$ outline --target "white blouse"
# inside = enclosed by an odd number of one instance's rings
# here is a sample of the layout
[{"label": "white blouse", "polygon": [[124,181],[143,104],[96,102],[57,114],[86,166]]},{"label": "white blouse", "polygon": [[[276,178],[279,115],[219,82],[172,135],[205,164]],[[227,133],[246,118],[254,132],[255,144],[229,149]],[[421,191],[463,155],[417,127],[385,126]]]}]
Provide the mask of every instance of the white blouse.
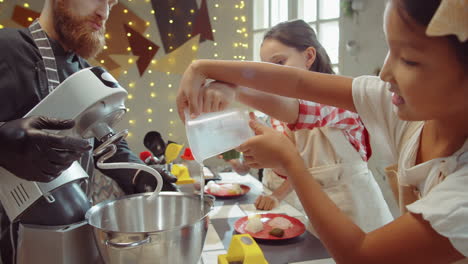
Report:
[{"label": "white blouse", "polygon": [[[463,255],[468,257],[468,139],[458,151],[447,157],[439,158],[415,165],[421,132],[424,122],[412,123],[419,126],[416,133],[407,138],[407,142],[402,142],[403,135],[410,122],[399,119],[391,102],[391,94],[388,89],[388,85],[377,77],[367,76],[357,77],[353,82],[353,100],[358,113],[370,134],[380,145],[372,146],[373,151],[383,155],[389,166],[398,162],[398,179],[400,184],[414,186],[420,191],[420,199],[406,207],[412,213],[421,214],[423,218],[429,222],[435,231],[449,239],[454,247]],[[402,153],[397,153],[400,148]]]}]

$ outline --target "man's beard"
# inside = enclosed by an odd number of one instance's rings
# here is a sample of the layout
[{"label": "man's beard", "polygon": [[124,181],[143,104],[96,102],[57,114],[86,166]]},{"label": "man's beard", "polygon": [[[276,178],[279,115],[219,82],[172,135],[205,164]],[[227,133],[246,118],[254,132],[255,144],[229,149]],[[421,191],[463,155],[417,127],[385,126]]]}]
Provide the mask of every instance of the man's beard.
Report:
[{"label": "man's beard", "polygon": [[95,57],[102,49],[105,43],[105,39],[104,35],[105,31],[105,24],[98,30],[93,30],[89,22],[92,21],[97,21],[101,22],[101,19],[93,15],[82,17],[77,16],[65,6],[64,1],[59,0],[54,7],[54,26],[59,38],[59,41],[65,45],[70,50],[82,57],[87,59]]}]

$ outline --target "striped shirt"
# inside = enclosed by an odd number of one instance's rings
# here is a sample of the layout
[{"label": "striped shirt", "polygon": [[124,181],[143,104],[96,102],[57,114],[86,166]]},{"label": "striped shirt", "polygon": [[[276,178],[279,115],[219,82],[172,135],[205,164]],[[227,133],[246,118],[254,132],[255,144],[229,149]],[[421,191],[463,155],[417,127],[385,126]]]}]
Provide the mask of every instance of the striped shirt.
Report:
[{"label": "striped shirt", "polygon": [[[337,128],[342,130],[346,138],[358,152],[364,161],[368,161],[372,153],[370,145],[370,140],[369,135],[363,123],[357,113],[331,106],[303,100],[299,100],[299,115],[296,123],[292,124],[287,124],[287,127],[293,131],[304,129],[312,129],[318,127],[328,127]],[[284,124],[277,120],[271,119],[270,122],[273,128],[280,132],[284,132]]]}]

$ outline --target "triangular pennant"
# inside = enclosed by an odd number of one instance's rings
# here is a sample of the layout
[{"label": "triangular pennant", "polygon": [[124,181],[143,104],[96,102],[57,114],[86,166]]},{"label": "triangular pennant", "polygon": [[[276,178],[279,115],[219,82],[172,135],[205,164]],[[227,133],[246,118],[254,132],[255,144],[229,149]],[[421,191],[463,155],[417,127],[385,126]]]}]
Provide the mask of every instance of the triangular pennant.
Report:
[{"label": "triangular pennant", "polygon": [[37,12],[23,7],[16,4],[12,15],[12,20],[17,23],[21,25],[23,27],[28,27],[34,20],[40,16],[40,13]]},{"label": "triangular pennant", "polygon": [[193,27],[192,31],[192,35],[194,36],[200,34],[200,42],[204,42],[205,40],[209,40],[214,41],[214,37],[213,34],[207,5],[206,0],[202,0],[201,6],[197,13]]},{"label": "triangular pennant", "polygon": [[131,50],[133,54],[139,57],[137,61],[137,65],[139,72],[140,76],[142,76],[153,58],[159,49],[159,46],[147,39],[137,31],[126,25],[124,25],[125,31],[127,32],[127,36]]},{"label": "triangular pennant", "polygon": [[198,35],[191,39],[174,51],[158,60],[157,62],[150,67],[153,69],[162,72],[169,72],[173,74],[183,74],[186,68],[196,59],[198,52],[199,44],[199,40],[200,36]]},{"label": "triangular pennant", "polygon": [[170,53],[172,52],[181,46],[193,36],[196,35],[191,34],[195,15],[198,11],[197,0],[186,0],[180,1],[170,0],[172,1],[164,0],[151,0],[152,6],[154,11],[154,16],[157,23],[162,43],[165,53]]}]

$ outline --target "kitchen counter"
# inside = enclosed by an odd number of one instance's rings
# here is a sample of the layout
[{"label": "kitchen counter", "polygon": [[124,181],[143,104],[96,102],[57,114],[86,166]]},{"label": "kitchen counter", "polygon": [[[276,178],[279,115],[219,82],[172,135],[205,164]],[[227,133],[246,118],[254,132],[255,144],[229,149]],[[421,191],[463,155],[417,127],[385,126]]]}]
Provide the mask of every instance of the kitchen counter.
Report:
[{"label": "kitchen counter", "polygon": [[[217,256],[224,253],[225,255],[231,241],[232,236],[236,233],[234,229],[234,222],[240,218],[248,215],[262,213],[277,213],[286,214],[296,218],[303,222],[307,227],[309,226],[307,218],[303,213],[287,203],[283,201],[278,207],[270,211],[264,211],[256,210],[254,204],[256,198],[263,192],[270,193],[258,180],[250,175],[242,176],[235,173],[221,173],[222,182],[230,182],[248,185],[251,189],[247,194],[238,198],[233,198],[225,199],[217,198],[214,208],[210,213],[210,224],[201,259],[199,264],[217,264]],[[327,251],[316,237],[307,228],[306,232],[298,237],[285,241],[276,241],[256,242],[262,250],[265,257],[270,264],[330,264],[334,263]]]}]

